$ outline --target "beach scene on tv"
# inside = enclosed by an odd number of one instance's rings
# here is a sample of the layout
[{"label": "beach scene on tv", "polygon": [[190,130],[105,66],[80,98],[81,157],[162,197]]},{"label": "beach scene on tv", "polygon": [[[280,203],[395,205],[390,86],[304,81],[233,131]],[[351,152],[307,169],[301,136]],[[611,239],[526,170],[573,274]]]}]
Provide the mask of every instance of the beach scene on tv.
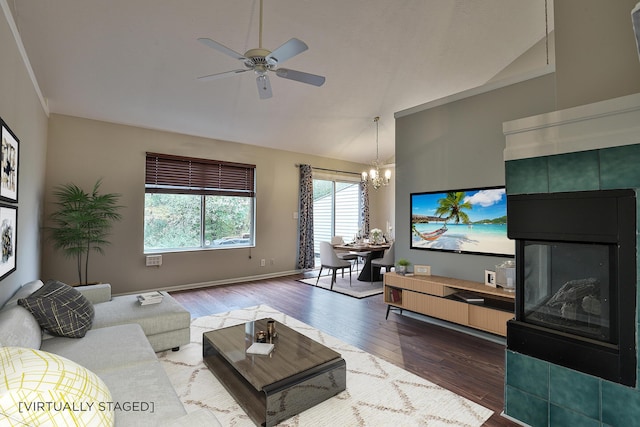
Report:
[{"label": "beach scene on tv", "polygon": [[507,238],[506,193],[504,188],[485,189],[413,194],[411,196],[411,248],[460,252],[483,253],[494,255],[515,255],[515,242]]}]

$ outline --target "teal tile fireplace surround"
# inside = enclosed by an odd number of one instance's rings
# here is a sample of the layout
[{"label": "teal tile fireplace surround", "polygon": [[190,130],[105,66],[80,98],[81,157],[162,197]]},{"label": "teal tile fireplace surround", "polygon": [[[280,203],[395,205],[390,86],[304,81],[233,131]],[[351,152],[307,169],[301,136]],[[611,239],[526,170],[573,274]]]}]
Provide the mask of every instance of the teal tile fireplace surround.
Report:
[{"label": "teal tile fireplace surround", "polygon": [[[532,426],[625,426],[640,425],[640,388],[621,385],[528,356],[506,350],[505,398],[505,415]],[[631,188],[636,190],[640,189],[640,144],[507,161],[505,165],[507,194],[545,193],[600,190]],[[638,313],[636,313],[636,323],[628,326],[638,330]],[[636,291],[636,307],[640,307],[640,300]],[[640,202],[636,198],[637,210],[640,217]],[[636,241],[639,248],[638,232],[636,219]],[[640,365],[635,368],[640,379]],[[640,277],[640,266],[639,270],[636,277]]]}]

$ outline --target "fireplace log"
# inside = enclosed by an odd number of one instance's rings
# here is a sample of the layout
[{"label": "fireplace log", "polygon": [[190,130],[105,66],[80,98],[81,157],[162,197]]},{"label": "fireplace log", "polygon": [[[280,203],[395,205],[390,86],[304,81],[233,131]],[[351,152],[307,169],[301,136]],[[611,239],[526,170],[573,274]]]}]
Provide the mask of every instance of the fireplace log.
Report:
[{"label": "fireplace log", "polygon": [[598,295],[599,287],[595,286],[600,282],[595,278],[588,278],[586,279],[580,279],[568,281],[551,297],[547,304],[551,306],[564,303],[577,303],[581,302],[583,298],[589,295]]},{"label": "fireplace log", "polygon": [[568,303],[566,302],[561,305],[560,311],[562,318],[569,320],[576,320],[577,318],[577,311],[576,304],[574,303]]},{"label": "fireplace log", "polygon": [[592,295],[588,295],[583,298],[582,303],[582,307],[585,312],[593,315],[600,316],[601,314],[601,302],[596,296]]}]

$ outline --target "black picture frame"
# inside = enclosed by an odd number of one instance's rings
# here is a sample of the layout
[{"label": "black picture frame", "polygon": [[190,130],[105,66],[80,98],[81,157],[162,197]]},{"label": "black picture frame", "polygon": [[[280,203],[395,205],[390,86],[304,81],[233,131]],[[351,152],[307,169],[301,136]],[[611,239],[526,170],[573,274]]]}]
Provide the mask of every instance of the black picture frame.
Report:
[{"label": "black picture frame", "polygon": [[0,118],[0,200],[16,203],[18,202],[18,187],[19,165],[19,140],[6,123]]},{"label": "black picture frame", "polygon": [[0,279],[0,281],[16,270],[17,246],[17,235],[18,222],[17,206],[5,205],[0,205]]},{"label": "black picture frame", "polygon": [[[507,237],[507,227],[506,192],[504,186],[485,187],[416,193],[410,193],[410,249],[414,249],[469,254],[509,257],[515,257],[515,242]],[[469,207],[460,208],[468,222],[461,220],[457,224],[455,217],[445,220],[452,212],[446,208],[456,194],[461,203],[467,202]],[[437,211],[441,206],[446,212]]]}]

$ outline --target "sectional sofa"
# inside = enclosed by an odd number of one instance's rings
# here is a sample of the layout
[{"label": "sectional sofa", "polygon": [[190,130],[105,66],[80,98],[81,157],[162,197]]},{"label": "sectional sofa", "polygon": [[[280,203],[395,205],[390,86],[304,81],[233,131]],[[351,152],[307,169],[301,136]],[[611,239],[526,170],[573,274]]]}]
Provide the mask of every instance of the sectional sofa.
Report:
[{"label": "sectional sofa", "polygon": [[177,350],[189,341],[190,315],[167,293],[160,304],[139,306],[135,295],[112,297],[109,284],[73,288],[58,282],[45,284],[38,280],[23,285],[0,309],[0,366],[4,366],[5,382],[0,384],[0,424],[18,425],[48,422],[58,425],[95,425],[138,426],[162,425],[173,426],[220,425],[214,415],[205,409],[187,414],[181,402],[156,356],[156,352],[170,349]]}]

